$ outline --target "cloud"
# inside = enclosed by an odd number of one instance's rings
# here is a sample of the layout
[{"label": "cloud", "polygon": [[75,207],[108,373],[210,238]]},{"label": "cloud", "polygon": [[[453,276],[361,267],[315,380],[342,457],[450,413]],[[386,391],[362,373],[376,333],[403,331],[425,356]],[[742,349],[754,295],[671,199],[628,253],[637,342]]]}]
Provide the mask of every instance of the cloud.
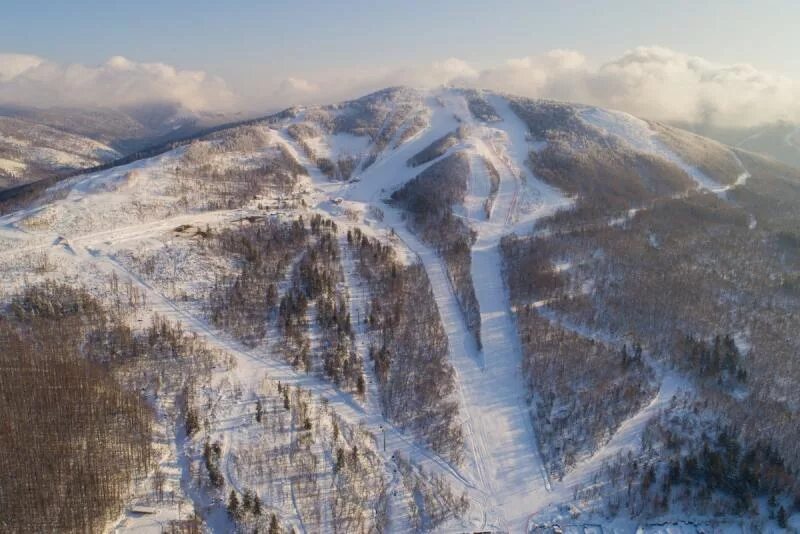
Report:
[{"label": "cloud", "polygon": [[314,82],[304,78],[290,77],[279,82],[267,100],[256,98],[255,107],[263,109],[272,109],[300,104],[332,103],[361,96],[367,93],[390,86],[402,85],[419,88],[435,87],[450,84],[455,81],[472,80],[477,77],[478,71],[465,61],[457,58],[448,58],[431,64],[360,70],[350,70],[335,72],[327,72]]},{"label": "cloud", "polygon": [[41,64],[43,60],[37,56],[22,54],[6,54],[0,53],[0,83],[7,82],[24,72]]},{"label": "cloud", "polygon": [[120,107],[155,102],[177,103],[192,111],[219,110],[231,109],[238,104],[235,96],[222,79],[201,71],[181,70],[163,63],[139,63],[120,56],[114,56],[99,66],[87,66],[80,64],[60,64],[35,56],[15,54],[0,54],[0,102],[35,106]]},{"label": "cloud", "polygon": [[635,114],[658,119],[713,123],[722,126],[746,126],[781,120],[800,121],[800,82],[778,74],[761,71],[748,64],[720,64],[660,47],[640,47],[628,52],[621,57],[603,65],[595,72],[586,73],[585,97],[599,104],[620,108]]},{"label": "cloud", "polygon": [[298,102],[334,101],[355,96],[390,85],[407,85],[415,87],[429,87],[444,85],[485,88],[522,96],[577,102],[623,110],[642,117],[665,121],[680,121],[730,127],[746,127],[783,120],[800,122],[800,82],[778,74],[762,71],[745,64],[722,64],[660,47],[639,47],[598,65],[592,66],[579,51],[559,49],[542,54],[507,59],[499,64],[478,69],[462,59],[452,58],[431,64],[352,74],[338,78],[334,76],[314,83],[319,86],[336,87],[335,92],[319,91],[312,95],[295,94]]},{"label": "cloud", "polygon": [[742,127],[783,120],[800,122],[800,82],[778,74],[761,71],[748,64],[721,64],[660,47],[639,47],[596,67],[589,66],[581,54],[575,51],[557,50],[543,55],[510,60],[503,65],[482,69],[474,85],[520,95],[578,102],[624,110],[638,116],[660,120],[715,124],[719,126]]},{"label": "cloud", "polygon": [[273,102],[282,103],[287,106],[299,102],[307,101],[319,94],[320,90],[319,86],[305,79],[293,77],[289,77],[281,81],[277,89],[273,92],[272,97]]},{"label": "cloud", "polygon": [[252,82],[236,95],[223,80],[202,71],[181,70],[163,63],[140,63],[116,55],[97,67],[77,64],[62,65],[36,56],[20,54],[0,54],[0,103],[14,103],[40,106],[104,106],[115,107],[154,102],[178,103],[193,111],[244,109],[263,112],[298,104],[335,102],[389,86],[433,87],[443,85],[485,88],[525,96],[586,103],[623,110],[644,118],[743,127],[784,120],[800,123],[800,81],[779,74],[763,71],[746,64],[723,64],[660,47],[651,46],[632,49],[619,56],[598,64],[590,64],[581,52],[560,48],[544,53],[506,59],[496,64],[478,67],[463,59],[452,57],[430,63],[366,69],[349,68],[294,76],[273,82],[268,69],[252,64],[252,72],[263,72],[262,82]]}]

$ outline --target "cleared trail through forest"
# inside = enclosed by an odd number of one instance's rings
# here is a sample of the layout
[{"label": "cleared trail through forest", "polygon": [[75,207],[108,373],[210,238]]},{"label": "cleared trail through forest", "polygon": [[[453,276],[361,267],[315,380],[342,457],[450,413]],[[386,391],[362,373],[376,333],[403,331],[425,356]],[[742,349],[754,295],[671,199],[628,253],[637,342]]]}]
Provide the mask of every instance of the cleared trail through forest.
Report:
[{"label": "cleared trail through forest", "polygon": [[[477,218],[469,221],[478,236],[471,252],[471,275],[480,309],[482,352],[480,360],[461,361],[459,369],[478,441],[489,444],[484,467],[493,489],[494,501],[503,514],[505,523],[510,531],[521,531],[531,510],[551,487],[538,450],[538,445],[527,405],[521,367],[522,356],[502,271],[502,261],[499,245],[503,235],[513,232],[515,223],[521,220],[532,225],[538,213],[517,213],[522,188],[537,185],[532,176],[526,183],[522,175],[525,170],[523,163],[530,149],[525,136],[526,128],[510,110],[505,100],[495,99],[491,103],[503,121],[488,126],[476,123],[465,109],[460,112],[461,119],[470,125],[476,152],[482,157],[471,157],[471,173],[485,173],[485,161],[494,166],[499,176],[498,191],[488,219]],[[540,195],[543,204],[537,212],[542,213],[554,208],[548,204],[550,190]]]},{"label": "cleared trail through forest", "polygon": [[[525,225],[567,203],[561,195],[542,184],[541,191],[534,190],[538,182],[532,177],[523,177],[525,160],[529,149],[524,126],[503,101],[501,130],[474,124],[473,131],[491,137],[499,133],[505,144],[501,147],[503,158],[479,136],[470,139],[479,153],[492,162],[500,173],[498,193],[489,220],[469,221],[479,236],[472,253],[472,275],[481,311],[483,348],[481,352],[469,330],[441,257],[407,228],[402,212],[381,201],[392,190],[425,169],[408,167],[404,162],[434,139],[445,134],[455,125],[470,120],[463,98],[446,98],[434,112],[429,129],[416,141],[403,146],[362,173],[360,184],[337,190],[300,155],[299,160],[307,167],[317,190],[341,194],[345,198],[382,211],[382,219],[373,223],[388,231],[392,230],[419,259],[426,271],[448,340],[450,361],[456,373],[467,448],[465,474],[481,492],[472,491],[473,497],[484,501],[488,522],[510,531],[523,531],[529,513],[550,487],[539,453],[530,417],[525,401],[525,390],[521,375],[521,356],[503,279],[499,243],[503,235],[512,231],[520,219],[515,212],[522,187],[527,186],[529,196],[539,195],[540,202],[535,212],[522,214]],[[337,210],[324,201],[317,205],[335,216]],[[448,122],[449,117],[459,117],[453,125]]]},{"label": "cleared trail through forest", "polygon": [[448,339],[449,359],[456,373],[457,391],[466,443],[466,458],[463,466],[450,466],[451,471],[460,478],[473,503],[472,515],[483,516],[484,519],[472,525],[506,528],[503,514],[498,511],[491,495],[493,490],[484,471],[491,442],[485,440],[485,434],[476,435],[463,378],[459,375],[468,360],[471,365],[478,365],[479,354],[474,338],[469,331],[459,304],[454,293],[441,258],[435,251],[420,241],[408,228],[401,212],[383,203],[382,199],[389,189],[400,185],[424,169],[425,165],[412,169],[405,164],[407,160],[435,139],[454,129],[458,124],[449,108],[437,104],[429,128],[417,138],[399,147],[384,159],[380,159],[361,174],[361,182],[353,185],[332,184],[302,152],[288,136],[284,136],[288,149],[307,170],[314,190],[326,196],[319,195],[315,202],[316,209],[346,225],[341,216],[341,208],[328,200],[332,195],[342,195],[348,202],[361,207],[366,212],[377,209],[382,214],[379,220],[370,221],[370,225],[388,233],[393,232],[419,260],[426,270],[443,326]]},{"label": "cleared trail through forest", "polygon": [[[418,439],[395,426],[383,416],[380,410],[370,409],[370,403],[365,406],[355,401],[350,395],[339,390],[325,379],[296,370],[281,360],[279,355],[258,348],[249,349],[226,334],[218,331],[204,320],[181,308],[146,281],[110,256],[114,246],[114,238],[103,234],[102,242],[92,242],[88,239],[81,240],[81,247],[76,247],[76,259],[91,264],[101,272],[115,273],[123,280],[131,280],[145,295],[149,310],[176,322],[180,322],[187,331],[194,332],[207,342],[209,346],[234,357],[237,363],[233,372],[241,383],[253,385],[265,376],[285,384],[299,387],[309,392],[317,399],[327,399],[331,408],[352,425],[362,424],[374,434],[379,445],[376,449],[384,460],[389,478],[394,476],[394,453],[399,452],[412,461],[424,467],[426,471],[442,475],[458,491],[466,491],[472,496],[477,490],[476,486],[452,466]],[[395,518],[408,518],[407,512],[395,499]],[[384,434],[386,446],[384,451],[383,444]],[[482,505],[475,501],[478,508]]]}]

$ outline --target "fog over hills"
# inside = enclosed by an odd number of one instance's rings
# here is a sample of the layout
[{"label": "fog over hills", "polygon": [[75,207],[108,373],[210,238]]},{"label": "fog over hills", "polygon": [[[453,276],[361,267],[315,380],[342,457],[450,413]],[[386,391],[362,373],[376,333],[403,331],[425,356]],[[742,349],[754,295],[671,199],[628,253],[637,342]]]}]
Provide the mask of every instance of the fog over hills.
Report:
[{"label": "fog over hills", "polygon": [[722,128],[709,126],[675,123],[677,127],[683,128],[732,146],[753,152],[762,154],[784,163],[800,169],[800,125],[783,121],[774,123],[744,128]]},{"label": "fog over hills", "polygon": [[42,179],[61,175],[107,163],[142,149],[186,137],[220,124],[240,120],[241,114],[212,113],[208,112],[196,113],[183,109],[181,105],[159,102],[120,109],[102,108],[39,108],[15,105],[0,106],[0,189],[24,184]]}]

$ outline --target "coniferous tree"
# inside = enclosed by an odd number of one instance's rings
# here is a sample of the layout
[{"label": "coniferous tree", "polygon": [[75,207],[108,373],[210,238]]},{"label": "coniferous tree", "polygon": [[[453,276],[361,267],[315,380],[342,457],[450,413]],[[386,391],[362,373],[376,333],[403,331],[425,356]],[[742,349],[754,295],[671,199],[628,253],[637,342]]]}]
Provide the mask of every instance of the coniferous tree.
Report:
[{"label": "coniferous tree", "polygon": [[239,509],[239,500],[235,490],[231,490],[228,503],[227,510],[231,518],[235,519],[239,517],[240,510]]},{"label": "coniferous tree", "polygon": [[253,496],[251,490],[247,489],[244,493],[241,505],[242,512],[245,513],[249,512],[251,510],[253,502]]},{"label": "coniferous tree", "polygon": [[776,519],[779,527],[782,528],[788,528],[788,520],[787,513],[784,507],[780,506],[777,513]]},{"label": "coniferous tree", "polygon": [[280,534],[281,529],[280,528],[276,515],[273,513],[271,516],[269,528],[269,534]]},{"label": "coniferous tree", "polygon": [[345,453],[342,448],[338,448],[337,453],[336,462],[334,466],[334,473],[340,472],[344,465],[345,461]]},{"label": "coniferous tree", "polygon": [[188,408],[186,415],[186,423],[185,421],[186,428],[186,432],[187,436],[191,437],[199,428],[199,419],[194,409]]}]

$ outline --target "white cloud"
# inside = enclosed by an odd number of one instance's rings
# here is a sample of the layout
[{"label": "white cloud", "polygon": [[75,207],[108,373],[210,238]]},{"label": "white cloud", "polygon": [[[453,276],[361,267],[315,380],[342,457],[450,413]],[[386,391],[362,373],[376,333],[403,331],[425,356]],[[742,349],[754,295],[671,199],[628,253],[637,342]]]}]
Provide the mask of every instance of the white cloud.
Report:
[{"label": "white cloud", "polygon": [[[750,126],[780,120],[800,122],[800,82],[779,74],[762,71],[746,64],[722,64],[659,47],[639,47],[593,67],[579,51],[559,49],[542,54],[511,58],[494,65],[479,68],[460,58],[452,57],[427,64],[364,70],[349,69],[295,77],[243,87],[250,98],[237,97],[221,79],[201,71],[180,70],[163,63],[140,63],[116,55],[100,66],[62,65],[35,56],[19,54],[0,54],[0,101],[42,106],[62,105],[83,106],[120,106],[158,101],[174,102],[196,111],[242,108],[258,111],[280,108],[295,104],[334,102],[392,85],[427,87],[447,85],[487,88],[519,95],[580,102],[619,109],[647,118],[713,123],[720,126]],[[269,72],[264,68],[263,80],[268,80]]]},{"label": "white cloud", "polygon": [[287,106],[300,102],[305,102],[319,94],[320,90],[319,86],[305,79],[294,77],[290,77],[281,81],[277,88],[274,92],[271,99],[274,103]]},{"label": "white cloud", "polygon": [[780,75],[759,70],[747,64],[720,64],[659,47],[641,47],[628,52],[618,59],[604,64],[595,72],[586,72],[586,97],[602,104],[620,108],[635,114],[666,120],[709,121],[725,126],[741,126],[781,120],[800,121],[800,82]]},{"label": "white cloud", "polygon": [[317,85],[337,87],[335,93],[320,91],[305,101],[298,95],[300,102],[333,101],[391,85],[407,85],[417,87],[444,85],[486,88],[523,96],[578,102],[623,110],[642,117],[668,121],[709,122],[719,126],[750,126],[781,120],[800,122],[800,82],[778,74],[761,71],[749,65],[739,64],[724,65],[659,47],[639,47],[598,66],[591,66],[580,52],[560,49],[541,54],[509,59],[497,65],[478,69],[461,59],[453,58],[427,65],[384,70],[376,73],[363,73]]},{"label": "white cloud", "polygon": [[431,71],[434,77],[442,77],[446,79],[472,79],[478,77],[478,71],[465,61],[457,58],[452,57],[440,62],[434,62],[431,67]]},{"label": "white cloud", "polygon": [[178,103],[193,111],[229,109],[236,105],[236,99],[223,80],[202,71],[180,70],[163,63],[139,63],[117,55],[97,67],[78,64],[63,65],[34,56],[14,54],[0,54],[0,102],[39,106],[118,107],[153,102],[165,102]]},{"label": "white cloud", "polygon": [[28,70],[40,65],[44,60],[36,56],[23,54],[6,54],[0,53],[0,83],[6,82],[18,76]]},{"label": "white cloud", "polygon": [[749,65],[741,64],[724,65],[659,47],[639,47],[597,67],[590,67],[579,52],[559,50],[543,55],[510,60],[503,65],[482,70],[475,85],[520,95],[573,101],[620,109],[643,117],[670,121],[711,122],[720,126],[748,126],[780,120],[800,121],[800,82],[777,74],[761,71]]}]

